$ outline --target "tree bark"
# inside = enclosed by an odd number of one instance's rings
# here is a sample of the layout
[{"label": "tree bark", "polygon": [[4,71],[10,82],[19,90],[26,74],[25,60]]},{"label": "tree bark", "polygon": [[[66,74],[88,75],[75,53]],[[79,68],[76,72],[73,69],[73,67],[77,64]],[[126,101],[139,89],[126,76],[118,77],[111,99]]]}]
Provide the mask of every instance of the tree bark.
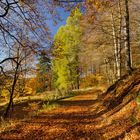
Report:
[{"label": "tree bark", "polygon": [[117,30],[116,30],[114,18],[113,11],[112,12],[111,16],[112,20],[112,32],[114,45],[114,49],[115,63],[115,67],[114,65],[115,69],[114,67],[115,71],[115,76],[117,80],[120,79],[120,65],[119,52],[118,43]]},{"label": "tree bark", "polygon": [[119,21],[119,26],[118,39],[118,57],[119,63],[119,67],[120,79],[122,75],[121,68],[121,63],[122,55],[121,57],[122,43],[122,11],[121,4],[121,0],[119,0],[118,5]]},{"label": "tree bark", "polygon": [[125,51],[126,55],[125,53],[126,59],[126,70],[129,74],[132,70],[132,60],[131,53],[130,38],[130,26],[129,11],[129,5],[128,0],[126,0],[124,1],[125,7],[125,38],[124,36],[125,42],[124,43],[125,47]]},{"label": "tree bark", "polygon": [[15,71],[14,78],[11,91],[10,97],[8,105],[4,114],[4,118],[6,118],[8,115],[11,108],[12,105],[13,107],[13,97],[16,85],[18,77],[18,75],[19,63],[17,62],[16,70]]},{"label": "tree bark", "polygon": [[80,76],[79,65],[79,57],[80,56],[76,55],[76,62],[78,63],[76,69],[77,76],[76,79],[77,89],[81,88],[80,87],[80,78],[79,74]]}]

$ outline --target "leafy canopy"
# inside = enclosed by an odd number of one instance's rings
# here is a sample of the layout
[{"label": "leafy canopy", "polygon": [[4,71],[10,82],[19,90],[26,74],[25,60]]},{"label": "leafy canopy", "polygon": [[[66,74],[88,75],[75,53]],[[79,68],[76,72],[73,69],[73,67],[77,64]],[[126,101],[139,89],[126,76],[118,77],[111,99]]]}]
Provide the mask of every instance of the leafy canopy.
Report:
[{"label": "leafy canopy", "polygon": [[82,16],[82,15],[79,9],[77,8],[75,8],[71,13],[66,22],[66,24],[65,26],[61,26],[57,32],[57,33],[54,38],[54,48],[53,52],[54,58],[53,63],[53,67],[52,67],[54,75],[54,83],[55,87],[61,90],[67,90],[71,86],[76,83],[77,76],[79,76],[77,72],[78,66],[78,53],[80,50],[80,40],[82,33],[82,31],[80,25],[80,20]]}]

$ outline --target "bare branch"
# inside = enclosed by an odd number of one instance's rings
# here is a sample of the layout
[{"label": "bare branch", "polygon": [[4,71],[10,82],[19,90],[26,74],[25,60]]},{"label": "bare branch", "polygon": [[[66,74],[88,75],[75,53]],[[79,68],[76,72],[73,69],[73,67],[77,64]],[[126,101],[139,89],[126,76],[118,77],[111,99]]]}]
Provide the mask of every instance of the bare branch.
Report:
[{"label": "bare branch", "polygon": [[[19,3],[16,1],[9,3],[8,0],[6,0],[6,3],[3,3],[6,6],[3,8],[5,12],[4,13],[0,14],[0,17],[5,17],[8,13],[10,9],[10,6]],[[2,3],[2,2],[1,3]]]}]

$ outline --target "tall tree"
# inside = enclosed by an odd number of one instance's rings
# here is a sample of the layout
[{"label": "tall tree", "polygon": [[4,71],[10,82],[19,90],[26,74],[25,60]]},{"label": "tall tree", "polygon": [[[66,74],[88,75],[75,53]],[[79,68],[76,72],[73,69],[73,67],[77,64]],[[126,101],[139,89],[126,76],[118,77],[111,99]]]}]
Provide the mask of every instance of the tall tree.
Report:
[{"label": "tall tree", "polygon": [[[12,107],[13,110],[13,100],[15,96],[16,89],[18,89],[18,93],[22,92],[20,91],[19,91],[21,80],[22,79],[26,77],[26,73],[28,69],[27,60],[31,60],[30,59],[32,56],[32,51],[28,48],[29,47],[25,45],[25,47],[24,48],[19,45],[20,44],[15,44],[12,48],[9,53],[9,58],[5,61],[3,63],[3,67],[5,68],[4,74],[5,73],[6,78],[10,79],[9,90],[8,89],[9,93],[9,99],[8,104],[6,110],[4,114],[4,117],[7,117],[9,115],[11,107]],[[11,62],[7,64],[9,65],[4,65],[7,61],[9,61]],[[23,44],[22,39],[23,39],[21,36],[21,41]],[[27,42],[26,43],[24,39],[24,44],[28,43]],[[10,58],[12,59],[9,59]]]},{"label": "tall tree", "polygon": [[130,18],[129,13],[129,2],[130,1],[126,0],[124,2],[125,12],[125,16],[124,14],[125,19],[124,23],[125,21],[125,39],[124,37],[125,43],[126,57],[126,68],[127,72],[131,72],[132,70],[132,60],[131,53],[130,38],[130,20],[129,16]]},{"label": "tall tree", "polygon": [[51,90],[51,75],[50,71],[51,65],[51,61],[50,57],[47,52],[48,51],[43,50],[43,52],[42,50],[38,60],[37,69],[37,74],[36,78],[37,82],[36,92],[42,92],[48,89]]},{"label": "tall tree", "polygon": [[53,70],[55,75],[54,80],[55,85],[58,89],[62,90],[62,89],[66,90],[69,88],[79,88],[79,57],[78,55],[80,47],[81,30],[80,25],[80,20],[82,16],[82,15],[79,9],[77,8],[75,8],[71,13],[71,14],[68,18],[65,26],[62,26],[58,31],[55,37],[54,44],[54,48],[53,55],[54,53]]}]

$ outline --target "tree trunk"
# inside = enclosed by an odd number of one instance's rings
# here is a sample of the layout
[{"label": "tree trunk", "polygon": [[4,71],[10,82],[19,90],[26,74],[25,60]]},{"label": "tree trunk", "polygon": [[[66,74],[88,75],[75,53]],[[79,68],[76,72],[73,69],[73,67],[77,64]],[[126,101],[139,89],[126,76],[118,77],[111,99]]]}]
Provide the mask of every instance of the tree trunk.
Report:
[{"label": "tree trunk", "polygon": [[[17,63],[17,64],[14,76],[13,85],[12,83],[12,88],[9,101],[8,105],[4,114],[4,118],[6,118],[8,115],[11,108],[11,106],[13,106],[13,97],[16,85],[18,77],[17,73],[18,74],[19,63]],[[14,107],[12,107],[12,108],[13,108]]]},{"label": "tree trunk", "polygon": [[119,68],[120,73],[119,71],[120,75],[120,78],[122,76],[121,67],[121,61],[122,57],[121,57],[122,43],[122,11],[121,4],[121,0],[119,0],[118,4],[118,8],[119,12],[118,10],[119,16],[119,26],[118,39],[118,56],[119,64],[120,70]]},{"label": "tree trunk", "polygon": [[124,43],[125,47],[125,51],[126,55],[125,53],[126,59],[126,70],[129,74],[132,70],[132,62],[131,53],[130,38],[130,28],[129,13],[129,7],[128,0],[123,1],[126,3],[124,3],[125,5],[125,22],[124,20],[125,24],[125,42]]},{"label": "tree trunk", "polygon": [[80,77],[79,64],[79,57],[80,56],[76,55],[76,59],[77,65],[76,69],[77,77],[76,79],[77,89],[81,88],[80,87]]},{"label": "tree trunk", "polygon": [[118,56],[119,56],[118,40],[117,33],[115,25],[113,11],[112,12],[112,16],[111,14],[112,22],[112,32],[114,44],[114,49],[115,63],[115,69],[114,67],[115,71],[115,76],[117,80],[120,79],[120,61]]}]

